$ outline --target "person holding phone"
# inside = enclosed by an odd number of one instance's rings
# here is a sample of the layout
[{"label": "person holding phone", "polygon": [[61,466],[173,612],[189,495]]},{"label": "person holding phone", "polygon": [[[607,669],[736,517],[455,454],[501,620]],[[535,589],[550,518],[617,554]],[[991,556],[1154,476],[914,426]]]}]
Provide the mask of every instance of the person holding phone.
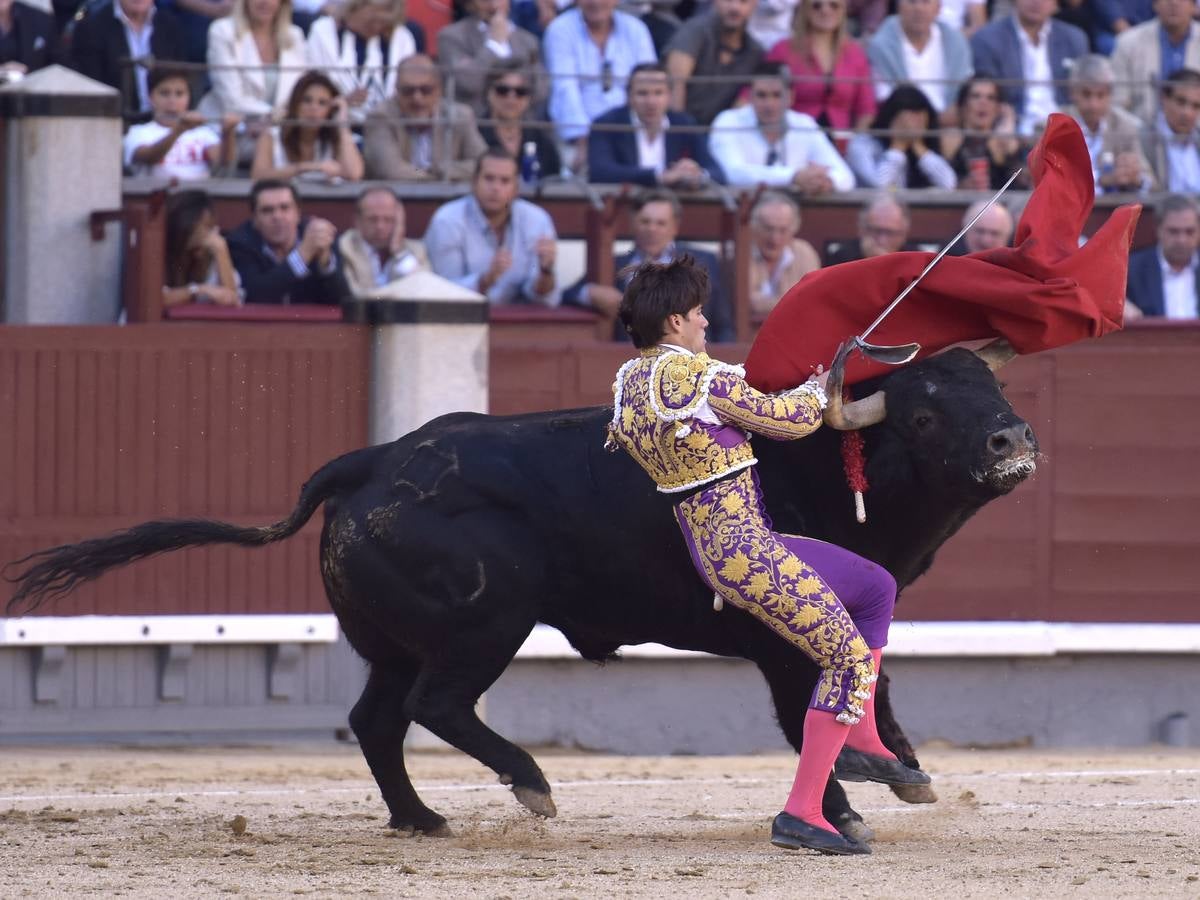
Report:
[{"label": "person holding phone", "polygon": [[298,80],[289,100],[284,120],[259,136],[251,172],[251,178],[289,180],[293,178],[331,182],[358,181],[363,178],[364,164],[350,129],[348,104],[331,80],[322,72],[308,71]]}]

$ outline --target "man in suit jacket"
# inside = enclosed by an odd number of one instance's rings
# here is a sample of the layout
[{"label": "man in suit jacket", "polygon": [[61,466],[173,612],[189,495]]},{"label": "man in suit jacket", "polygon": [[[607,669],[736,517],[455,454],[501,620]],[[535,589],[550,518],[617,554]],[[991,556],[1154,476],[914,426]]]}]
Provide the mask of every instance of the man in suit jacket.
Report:
[{"label": "man in suit jacket", "polygon": [[[877,100],[884,100],[899,83],[913,83],[924,92],[939,114],[955,107],[959,87],[972,73],[972,60],[970,47],[960,28],[951,26],[937,18],[938,4],[929,0],[898,0],[897,14],[887,17],[866,46],[872,73],[875,79]],[[909,71],[909,60],[924,57],[927,51],[935,55],[923,62],[925,72]],[[932,80],[926,81],[921,76],[927,76]]]},{"label": "man in suit jacket", "polygon": [[1143,125],[1134,115],[1113,106],[1113,70],[1108,58],[1097,54],[1088,54],[1077,59],[1070,76],[1070,91],[1072,104],[1062,111],[1080,124],[1091,158],[1097,192],[1145,192],[1155,188],[1155,180],[1141,143]]},{"label": "man in suit jacket", "polygon": [[1151,163],[1160,189],[1172,192],[1200,192],[1200,71],[1184,68],[1171,74],[1162,85],[1161,111],[1154,122],[1141,131],[1144,151]]},{"label": "man in suit jacket", "polygon": [[666,263],[683,254],[689,254],[708,271],[711,289],[710,298],[702,310],[709,321],[708,338],[714,342],[732,341],[735,337],[732,309],[721,276],[719,262],[714,254],[695,247],[676,243],[683,211],[677,197],[669,191],[657,190],[642,194],[634,206],[634,249],[614,259],[615,285],[604,285],[582,279],[563,293],[563,303],[593,308],[605,316],[614,319],[614,339],[624,340],[628,339],[615,320],[621,299],[631,273],[626,270],[646,262]]},{"label": "man in suit jacket", "polygon": [[1197,303],[1200,296],[1198,253],[1200,246],[1200,206],[1193,197],[1173,193],[1165,198],[1157,211],[1158,227],[1158,244],[1130,254],[1128,272],[1127,297],[1143,315],[1176,319],[1196,319],[1200,314]]},{"label": "man in suit jacket", "polygon": [[15,72],[22,75],[32,72],[59,61],[58,57],[59,47],[53,18],[48,13],[25,4],[11,0],[0,0],[0,35],[5,36],[0,42],[0,84],[4,79],[4,72]]},{"label": "man in suit jacket", "polygon": [[1117,105],[1131,112],[1147,125],[1153,125],[1158,111],[1156,91],[1173,72],[1181,68],[1200,69],[1200,25],[1193,21],[1196,11],[1196,0],[1159,0],[1153,5],[1157,14],[1155,18],[1127,30],[1118,36],[1111,59],[1116,81],[1114,93]]},{"label": "man in suit jacket", "polygon": [[121,93],[124,115],[133,118],[150,110],[146,65],[131,65],[130,60],[180,61],[185,58],[184,37],[178,25],[169,13],[156,10],[153,0],[114,0],[95,9],[77,24],[71,42],[71,67],[89,77],[118,89]]},{"label": "man in suit jacket", "polygon": [[1005,101],[1012,105],[1018,115],[1018,131],[1024,135],[1031,135],[1044,124],[1046,117],[1068,101],[1066,82],[1070,66],[1074,59],[1088,52],[1088,39],[1083,30],[1050,17],[1054,7],[1054,0],[1014,0],[1014,14],[993,21],[975,33],[970,40],[976,74],[1000,80]]},{"label": "man in suit jacket", "polygon": [[364,130],[364,152],[367,178],[404,181],[471,180],[477,159],[488,148],[476,127],[474,115],[467,106],[442,100],[441,74],[430,57],[418,53],[401,61],[397,70],[395,95],[368,117]]},{"label": "man in suit jacket", "polygon": [[472,0],[467,4],[472,14],[438,31],[437,40],[438,60],[444,71],[453,77],[453,100],[470,106],[477,116],[485,118],[487,111],[485,84],[488,73],[499,63],[512,60],[524,70],[534,90],[533,109],[542,111],[548,91],[548,79],[541,63],[540,43],[533,34],[513,24],[509,17],[510,0]]},{"label": "man in suit jacket", "polygon": [[630,103],[607,112],[596,119],[588,138],[589,180],[594,183],[633,183],[648,186],[662,185],[676,189],[702,188],[709,180],[724,184],[724,173],[710,154],[705,135],[694,131],[680,132],[672,126],[697,126],[697,120],[688,113],[669,111],[670,85],[665,67],[659,63],[643,63],[632,71],[628,90]]},{"label": "man in suit jacket", "polygon": [[377,185],[364,189],[357,199],[355,227],[341,234],[336,243],[342,272],[352,293],[359,296],[373,293],[376,289],[419,270],[429,270],[429,265],[423,249],[407,240],[405,209],[400,199],[388,186]]},{"label": "man in suit jacket", "polygon": [[250,194],[251,219],[225,236],[230,255],[245,292],[245,303],[339,305],[350,293],[339,268],[335,245],[336,229],[330,222],[317,218],[302,220],[297,194],[290,183],[265,178],[255,183]]}]

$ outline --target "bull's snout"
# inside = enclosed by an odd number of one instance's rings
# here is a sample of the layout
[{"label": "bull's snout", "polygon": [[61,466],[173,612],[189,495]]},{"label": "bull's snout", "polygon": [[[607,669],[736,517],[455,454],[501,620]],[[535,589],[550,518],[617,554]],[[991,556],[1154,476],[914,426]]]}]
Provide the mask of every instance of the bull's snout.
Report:
[{"label": "bull's snout", "polygon": [[990,453],[997,459],[1007,459],[1017,456],[1023,456],[1037,452],[1037,443],[1031,425],[1022,422],[994,432],[988,437],[987,446]]}]

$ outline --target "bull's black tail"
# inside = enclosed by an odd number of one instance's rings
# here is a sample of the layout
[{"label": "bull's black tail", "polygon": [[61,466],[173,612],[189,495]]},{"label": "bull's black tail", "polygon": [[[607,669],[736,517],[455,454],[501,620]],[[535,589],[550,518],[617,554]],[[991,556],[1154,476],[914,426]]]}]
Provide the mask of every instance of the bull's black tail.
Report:
[{"label": "bull's black tail", "polygon": [[143,523],[109,536],[38,551],[3,567],[3,578],[17,586],[6,607],[9,615],[30,611],[113,568],[168,551],[189,547],[226,543],[260,546],[290,537],[302,527],[324,501],[338,491],[355,487],[367,478],[380,448],[371,447],[349,453],[330,462],[316,472],[302,488],[297,505],[287,518],[272,525],[253,527],[242,527],[219,521],[196,519],[157,520]]}]

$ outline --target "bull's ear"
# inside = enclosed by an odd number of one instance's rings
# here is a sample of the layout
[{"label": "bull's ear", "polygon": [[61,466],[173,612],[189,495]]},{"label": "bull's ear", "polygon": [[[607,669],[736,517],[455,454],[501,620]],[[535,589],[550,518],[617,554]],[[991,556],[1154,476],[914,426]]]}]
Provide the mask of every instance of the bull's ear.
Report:
[{"label": "bull's ear", "polygon": [[999,338],[980,348],[974,352],[988,365],[990,370],[994,372],[1013,359],[1017,354],[1008,341],[1003,338]]}]

